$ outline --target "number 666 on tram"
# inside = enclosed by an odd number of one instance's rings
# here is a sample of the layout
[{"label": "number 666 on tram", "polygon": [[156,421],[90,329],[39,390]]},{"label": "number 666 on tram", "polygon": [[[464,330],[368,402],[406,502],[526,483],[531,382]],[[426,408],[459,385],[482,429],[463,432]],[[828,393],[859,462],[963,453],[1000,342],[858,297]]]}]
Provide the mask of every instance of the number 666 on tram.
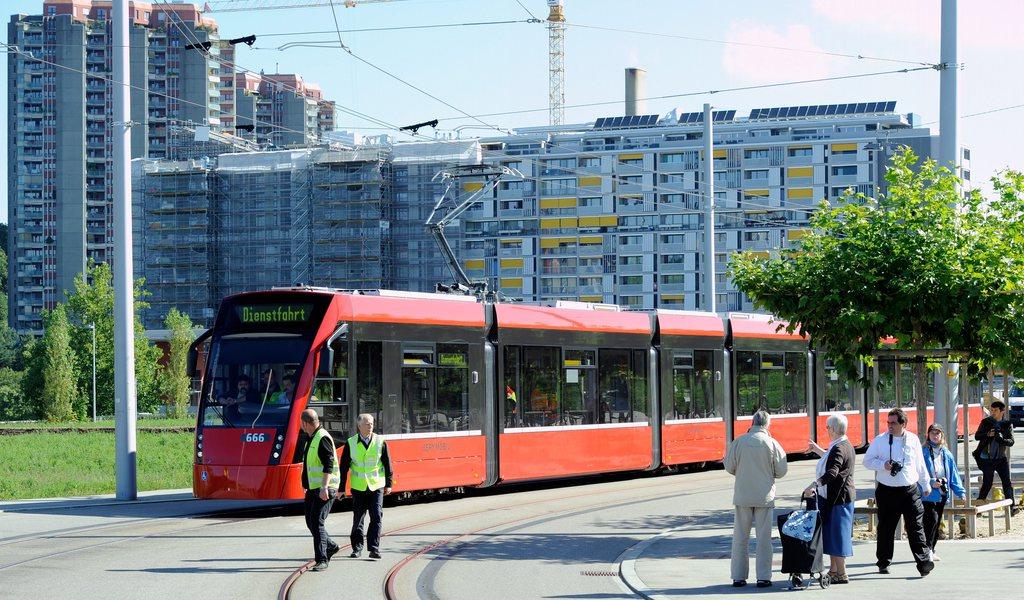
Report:
[{"label": "number 666 on tram", "polygon": [[199,391],[193,490],[197,498],[301,499],[301,410],[313,407],[340,447],[354,431],[357,414],[374,414],[376,431],[388,440],[398,492],[459,488],[618,471],[651,471],[666,467],[722,461],[728,441],[748,430],[753,412],[763,407],[773,414],[772,431],[788,453],[805,453],[810,438],[826,443],[824,420],[834,412],[844,412],[850,421],[849,436],[855,445],[865,445],[868,423],[864,389],[844,382],[801,336],[781,331],[767,316],[674,311],[628,312],[601,305],[570,303],[554,307],[482,302],[463,296],[381,291],[360,293],[311,288],[292,288],[233,295],[223,301],[213,326],[192,345],[190,369]]}]

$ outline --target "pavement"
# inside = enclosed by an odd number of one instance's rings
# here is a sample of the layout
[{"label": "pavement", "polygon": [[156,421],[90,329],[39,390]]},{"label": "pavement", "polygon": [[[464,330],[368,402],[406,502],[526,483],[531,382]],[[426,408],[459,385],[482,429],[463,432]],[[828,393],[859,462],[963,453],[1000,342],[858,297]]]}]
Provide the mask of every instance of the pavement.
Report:
[{"label": "pavement", "polygon": [[[257,599],[277,597],[284,589],[292,600],[329,597],[380,598],[388,574],[392,572],[395,598],[617,598],[754,597],[786,590],[789,578],[779,573],[778,534],[773,531],[776,564],[773,588],[731,588],[730,571],[732,477],[720,470],[712,470],[654,477],[624,477],[527,486],[502,492],[387,505],[381,561],[336,558],[327,572],[301,572],[312,550],[299,505],[279,503],[193,500],[188,489],[143,493],[138,502],[120,502],[111,496],[0,502],[0,599],[74,595],[75,599],[212,597]],[[848,569],[852,584],[832,587],[826,592],[865,594],[877,599],[977,593],[981,584],[992,597],[1019,597],[1019,576],[1024,568],[1024,538],[1018,537],[939,542],[938,552],[943,559],[926,579],[918,575],[905,542],[897,542],[891,575],[879,575],[874,566],[874,542],[857,542]],[[794,461],[778,488],[778,511],[794,508],[800,492],[813,476],[814,461]],[[340,543],[347,543],[348,505],[343,503],[328,520],[328,528]],[[858,462],[857,485],[861,499],[872,495],[871,476]],[[807,593],[821,593],[816,585]]]}]

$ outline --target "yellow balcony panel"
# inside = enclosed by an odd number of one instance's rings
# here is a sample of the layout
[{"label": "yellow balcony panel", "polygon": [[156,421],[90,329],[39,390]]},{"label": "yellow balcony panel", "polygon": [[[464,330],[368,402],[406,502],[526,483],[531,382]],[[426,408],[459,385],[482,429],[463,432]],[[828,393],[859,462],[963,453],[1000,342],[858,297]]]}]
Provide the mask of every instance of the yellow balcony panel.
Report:
[{"label": "yellow balcony panel", "polygon": [[755,258],[766,259],[770,257],[770,252],[766,251],[750,251],[746,253]]},{"label": "yellow balcony panel", "polygon": [[517,245],[521,245],[523,239],[519,238],[508,238],[500,240],[501,245],[506,246]]},{"label": "yellow balcony panel", "polygon": [[540,229],[557,229],[561,228],[561,219],[557,218],[546,218],[540,220]]},{"label": "yellow balcony panel", "polygon": [[470,269],[477,269],[477,270],[485,268],[485,260],[481,259],[473,259],[467,260],[464,263],[465,268]]},{"label": "yellow balcony panel", "polygon": [[506,288],[522,288],[523,284],[523,278],[501,278],[500,283],[501,287]]},{"label": "yellow balcony panel", "polygon": [[716,159],[722,159],[727,158],[727,150],[725,149],[718,149],[713,151],[713,157]]},{"label": "yellow balcony panel", "polygon": [[579,177],[578,182],[579,187],[600,187],[602,184],[602,177],[598,176],[590,176],[586,177]]},{"label": "yellow balcony panel", "polygon": [[793,145],[788,147],[788,149],[793,150],[807,150],[812,149],[812,145]]},{"label": "yellow balcony panel", "polygon": [[769,196],[769,189],[750,189],[743,192],[745,196],[750,197],[765,197]]},{"label": "yellow balcony panel", "polygon": [[579,243],[582,245],[593,245],[602,244],[603,240],[602,236],[581,236],[579,239]]},{"label": "yellow balcony panel", "polygon": [[787,172],[788,178],[804,178],[813,177],[813,167],[808,166],[806,167],[792,167],[788,168]]},{"label": "yellow balcony panel", "polygon": [[566,198],[558,197],[556,198],[542,198],[539,202],[539,207],[543,209],[564,208],[576,207],[576,198]]},{"label": "yellow balcony panel", "polygon": [[794,241],[803,238],[809,234],[809,230],[805,229],[794,229],[787,231],[787,241]]},{"label": "yellow balcony panel", "polygon": [[600,295],[582,295],[579,299],[583,302],[592,302],[599,303],[603,301],[603,297]]},{"label": "yellow balcony panel", "polygon": [[626,153],[618,155],[618,161],[634,160],[643,159],[643,153]]},{"label": "yellow balcony panel", "polygon": [[601,218],[601,226],[606,227],[612,227],[617,226],[617,222],[618,216],[606,216]]},{"label": "yellow balcony panel", "polygon": [[501,268],[522,268],[524,265],[524,259],[520,258],[514,258],[510,259],[501,259],[500,264]]},{"label": "yellow balcony panel", "polygon": [[540,248],[556,248],[564,244],[575,244],[577,240],[575,237],[553,237],[549,238],[540,238]]},{"label": "yellow balcony panel", "polygon": [[462,191],[467,192],[473,192],[481,190],[484,186],[484,182],[464,182],[461,187]]},{"label": "yellow balcony panel", "polygon": [[577,228],[577,218],[560,218],[560,226],[563,228]]},{"label": "yellow balcony panel", "polygon": [[602,217],[579,217],[579,227],[600,227],[601,223]]},{"label": "yellow balcony panel", "polygon": [[858,143],[833,143],[831,146],[831,152],[843,152],[858,151]]},{"label": "yellow balcony panel", "polygon": [[662,300],[666,300],[679,301],[684,300],[684,294],[662,294],[661,297]]},{"label": "yellow balcony panel", "polygon": [[787,191],[787,198],[792,199],[808,199],[812,198],[814,193],[813,188],[789,188]]}]

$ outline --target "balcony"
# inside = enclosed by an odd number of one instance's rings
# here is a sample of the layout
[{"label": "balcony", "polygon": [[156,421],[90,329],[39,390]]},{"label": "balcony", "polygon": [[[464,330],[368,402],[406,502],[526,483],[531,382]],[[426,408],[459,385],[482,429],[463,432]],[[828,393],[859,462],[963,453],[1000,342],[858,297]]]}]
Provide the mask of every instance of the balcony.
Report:
[{"label": "balcony", "polygon": [[619,274],[639,274],[644,272],[644,268],[643,264],[623,264],[620,262],[617,268]]},{"label": "balcony", "polygon": [[572,296],[578,296],[579,294],[577,286],[550,286],[542,285],[539,292],[543,295]]}]

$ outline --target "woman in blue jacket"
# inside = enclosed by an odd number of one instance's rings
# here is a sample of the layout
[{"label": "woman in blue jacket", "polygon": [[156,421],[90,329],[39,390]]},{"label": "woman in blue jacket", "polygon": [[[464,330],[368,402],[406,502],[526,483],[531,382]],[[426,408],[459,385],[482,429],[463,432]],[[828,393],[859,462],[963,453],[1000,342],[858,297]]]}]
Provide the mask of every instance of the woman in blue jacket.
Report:
[{"label": "woman in blue jacket", "polygon": [[964,499],[965,493],[960,476],[953,456],[947,448],[943,430],[936,422],[928,427],[927,442],[922,449],[926,468],[929,474],[931,488],[930,493],[922,498],[924,509],[923,524],[927,543],[931,553],[931,560],[936,561],[940,560],[934,551],[945,506],[951,491],[957,498]]}]

